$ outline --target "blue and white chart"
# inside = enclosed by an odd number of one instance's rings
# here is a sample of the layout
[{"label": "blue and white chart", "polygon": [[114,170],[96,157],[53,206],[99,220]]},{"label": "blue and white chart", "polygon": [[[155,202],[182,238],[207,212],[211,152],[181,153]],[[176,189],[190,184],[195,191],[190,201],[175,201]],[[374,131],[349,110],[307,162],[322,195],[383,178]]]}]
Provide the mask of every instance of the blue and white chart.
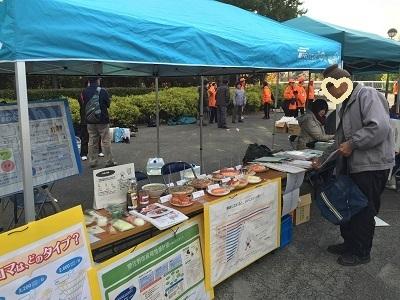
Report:
[{"label": "blue and white chart", "polygon": [[205,209],[209,212],[205,214],[205,222],[209,222],[206,227],[209,231],[209,236],[206,232],[206,245],[209,238],[210,250],[209,265],[213,267],[209,269],[211,276],[211,286],[214,286],[235,273],[271,251],[277,248],[279,243],[278,235],[279,229],[278,208],[280,204],[279,197],[279,192],[280,186],[278,181],[273,181],[246,192],[240,193],[233,197],[227,197],[216,202],[210,202]]},{"label": "blue and white chart", "polygon": [[[31,146],[32,170],[33,182],[35,186],[49,183],[67,177],[78,174],[81,169],[80,160],[69,109],[67,101],[61,100],[56,101],[36,102],[29,103],[29,111]],[[0,105],[0,196],[4,196],[10,194],[22,191],[22,162],[21,147],[18,117],[18,110],[16,104]]]}]

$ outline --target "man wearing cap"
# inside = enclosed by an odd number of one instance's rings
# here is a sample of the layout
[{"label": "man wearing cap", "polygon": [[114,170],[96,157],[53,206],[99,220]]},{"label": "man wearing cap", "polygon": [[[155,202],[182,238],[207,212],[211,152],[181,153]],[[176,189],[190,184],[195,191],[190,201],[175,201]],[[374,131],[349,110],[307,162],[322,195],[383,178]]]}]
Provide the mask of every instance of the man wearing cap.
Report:
[{"label": "man wearing cap", "polygon": [[308,108],[314,100],[315,98],[314,81],[310,79],[307,90],[307,95],[306,108]]},{"label": "man wearing cap", "polygon": [[295,82],[293,79],[289,79],[289,83],[284,92],[284,98],[283,109],[286,117],[287,116],[296,117],[297,115],[297,106],[296,99],[297,91],[295,86]]},{"label": "man wearing cap", "polygon": [[[370,262],[370,255],[375,227],[374,217],[378,214],[380,206],[380,198],[388,178],[389,170],[394,166],[394,137],[390,126],[388,104],[384,96],[373,88],[355,82],[351,95],[345,99],[339,112],[340,120],[335,137],[336,141],[335,145],[325,152],[321,161],[335,148],[339,150],[339,156],[336,162],[336,174],[349,175],[353,181],[365,195],[368,199],[368,206],[352,217],[349,222],[340,226],[341,235],[344,243],[328,246],[328,252],[339,255],[338,264],[346,266],[354,266]],[[345,77],[350,79],[350,74],[336,65],[333,65],[324,70],[323,74],[325,78],[339,79]],[[331,83],[327,83],[327,91],[338,100],[347,90],[347,84],[341,84],[338,89]]]},{"label": "man wearing cap", "polygon": [[83,91],[82,96],[83,101],[86,107],[91,98],[97,93],[99,93],[99,103],[101,111],[100,117],[97,123],[86,119],[89,136],[88,154],[89,156],[89,163],[92,168],[97,167],[97,157],[99,149],[98,148],[99,138],[101,138],[102,148],[104,155],[106,163],[106,167],[113,166],[117,164],[113,161],[111,150],[111,136],[109,130],[109,118],[108,109],[110,106],[110,99],[108,94],[105,89],[100,87],[100,82],[101,78],[97,77],[93,77],[89,79],[89,86]]},{"label": "man wearing cap", "polygon": [[304,115],[305,108],[307,95],[305,89],[303,85],[304,81],[304,77],[300,77],[298,81],[298,83],[296,87],[295,86],[297,93],[296,101],[297,105],[297,109],[300,111],[301,115]]}]

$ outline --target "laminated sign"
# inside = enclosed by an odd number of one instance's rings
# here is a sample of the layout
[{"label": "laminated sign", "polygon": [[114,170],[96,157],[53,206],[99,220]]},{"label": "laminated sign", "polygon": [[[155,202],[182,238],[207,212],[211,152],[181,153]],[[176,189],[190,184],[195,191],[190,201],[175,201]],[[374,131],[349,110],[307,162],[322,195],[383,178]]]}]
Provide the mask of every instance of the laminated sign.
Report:
[{"label": "laminated sign", "polygon": [[83,214],[80,206],[43,219],[0,235],[0,300],[41,300],[64,299],[92,299],[89,285],[88,272],[92,265],[91,253],[88,247],[86,232],[83,222]]}]

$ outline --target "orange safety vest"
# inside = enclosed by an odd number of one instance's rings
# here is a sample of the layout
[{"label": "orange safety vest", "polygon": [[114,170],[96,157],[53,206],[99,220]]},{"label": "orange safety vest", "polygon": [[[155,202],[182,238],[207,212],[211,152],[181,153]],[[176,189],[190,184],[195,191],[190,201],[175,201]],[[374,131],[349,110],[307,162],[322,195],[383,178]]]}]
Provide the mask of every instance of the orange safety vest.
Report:
[{"label": "orange safety vest", "polygon": [[298,93],[297,96],[297,107],[305,107],[306,101],[306,96],[307,98],[306,92],[303,86],[301,85],[297,85],[296,88],[295,88]]},{"label": "orange safety vest", "polygon": [[265,103],[269,104],[272,104],[272,100],[271,91],[268,86],[265,86],[263,89],[262,100],[265,105]]},{"label": "orange safety vest", "polygon": [[[294,92],[296,88],[289,85],[285,88],[284,95],[284,97],[285,101],[289,101],[294,98],[295,98]],[[288,110],[293,110],[297,109],[297,105],[296,102],[294,103],[289,102]]]},{"label": "orange safety vest", "polygon": [[216,107],[216,90],[212,85],[208,90],[208,106],[211,107]]},{"label": "orange safety vest", "polygon": [[398,83],[396,80],[393,85],[393,94],[396,95],[397,95],[398,91]]}]

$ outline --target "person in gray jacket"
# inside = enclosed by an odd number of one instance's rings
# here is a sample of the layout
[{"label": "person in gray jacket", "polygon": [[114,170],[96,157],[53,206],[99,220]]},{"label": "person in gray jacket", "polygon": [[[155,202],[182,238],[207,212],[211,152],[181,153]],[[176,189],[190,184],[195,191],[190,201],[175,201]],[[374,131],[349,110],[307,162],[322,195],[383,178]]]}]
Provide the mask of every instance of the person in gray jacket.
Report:
[{"label": "person in gray jacket", "polygon": [[[340,119],[335,138],[336,142],[334,146],[327,150],[321,160],[322,162],[331,150],[339,149],[339,156],[336,162],[335,174],[349,174],[354,183],[358,186],[368,199],[368,206],[352,217],[349,222],[340,226],[341,235],[344,243],[328,246],[328,252],[339,255],[338,263],[345,266],[354,266],[369,262],[375,226],[374,216],[378,214],[380,206],[380,197],[384,189],[390,170],[394,164],[394,138],[390,124],[388,104],[383,94],[370,87],[366,87],[359,83],[355,83],[352,93],[342,104],[339,114]],[[340,69],[336,64],[325,69],[323,73],[325,78],[329,77],[337,79],[344,77],[350,78],[350,74],[346,70]],[[330,94],[338,98],[346,92],[347,86],[343,83],[338,89],[328,82],[327,89]]]},{"label": "person in gray jacket", "polygon": [[246,104],[247,99],[246,98],[246,94],[244,89],[242,89],[242,85],[241,82],[237,82],[236,85],[235,91],[235,95],[233,101],[233,106],[232,119],[232,123],[236,123],[236,116],[238,116],[238,122],[243,122],[242,118],[242,114],[243,108]]},{"label": "person in gray jacket", "polygon": [[218,128],[222,128],[227,129],[226,122],[226,116],[227,106],[230,100],[230,93],[228,85],[228,80],[223,80],[223,83],[217,89],[216,98],[217,112]]},{"label": "person in gray jacket", "polygon": [[327,135],[324,129],[325,121],[328,110],[328,106],[327,102],[323,99],[317,99],[310,104],[310,110],[303,115],[297,118],[298,121],[301,128],[301,132],[298,140],[297,149],[301,150],[311,146],[306,145],[308,144],[319,141],[325,142],[334,139],[334,135]]}]

